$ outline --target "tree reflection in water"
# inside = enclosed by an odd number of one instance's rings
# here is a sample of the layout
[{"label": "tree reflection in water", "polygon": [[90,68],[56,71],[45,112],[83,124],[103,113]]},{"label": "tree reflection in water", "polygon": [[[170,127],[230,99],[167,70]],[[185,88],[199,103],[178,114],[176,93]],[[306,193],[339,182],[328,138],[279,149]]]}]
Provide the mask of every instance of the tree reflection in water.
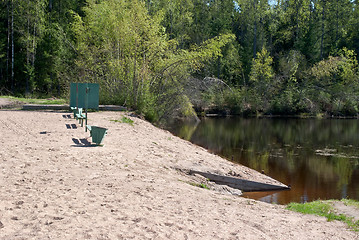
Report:
[{"label": "tree reflection in water", "polygon": [[339,199],[348,197],[359,200],[359,121],[352,119],[320,119],[268,118],[204,118],[199,124],[190,123],[172,124],[168,129],[177,135],[196,144],[206,148],[213,152],[236,162],[265,173],[270,176],[292,187],[291,191],[263,193],[249,193],[245,196],[265,201],[285,204],[291,202],[304,202],[319,199]]}]

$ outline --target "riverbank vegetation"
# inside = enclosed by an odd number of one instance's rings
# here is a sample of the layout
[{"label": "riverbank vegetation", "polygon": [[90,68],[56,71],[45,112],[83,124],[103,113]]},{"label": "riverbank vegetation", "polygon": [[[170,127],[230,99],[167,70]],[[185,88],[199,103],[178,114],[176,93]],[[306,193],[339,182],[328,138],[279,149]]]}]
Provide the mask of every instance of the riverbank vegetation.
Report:
[{"label": "riverbank vegetation", "polygon": [[[323,201],[319,200],[307,203],[299,204],[301,203],[292,203],[288,204],[287,209],[298,212],[306,214],[311,214],[326,217],[328,221],[338,220],[344,222],[354,231],[359,231],[359,221],[357,220],[358,216],[356,213],[358,210],[358,201],[346,199],[342,199],[341,201],[335,200],[329,200]],[[347,215],[349,210],[352,216]]]},{"label": "riverbank vegetation", "polygon": [[16,105],[29,104],[34,104],[47,105],[51,105],[66,104],[66,100],[64,99],[48,98],[44,99],[36,98],[24,98],[9,96],[0,96],[0,98],[7,99],[15,103],[15,107]]},{"label": "riverbank vegetation", "polygon": [[194,0],[178,1],[150,0],[40,0],[30,1],[5,0],[0,2],[0,95],[68,97],[70,82],[96,82],[100,84],[100,100],[102,104],[119,104],[135,110],[151,121],[160,121],[166,118],[193,116],[195,112],[233,114],[268,114],[291,115],[304,114],[315,115],[320,114],[354,116],[359,113],[359,76],[358,63],[359,41],[359,8],[357,0],[293,0],[269,1],[247,0],[224,0],[220,1]]}]

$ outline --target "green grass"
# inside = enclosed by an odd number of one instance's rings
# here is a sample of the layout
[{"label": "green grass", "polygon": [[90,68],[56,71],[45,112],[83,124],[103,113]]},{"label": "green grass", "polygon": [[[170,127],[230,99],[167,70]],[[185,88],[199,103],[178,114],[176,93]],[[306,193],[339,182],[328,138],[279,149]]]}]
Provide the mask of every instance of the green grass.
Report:
[{"label": "green grass", "polygon": [[198,187],[203,188],[209,190],[211,189],[207,186],[207,185],[202,183],[202,184],[197,185]]},{"label": "green grass", "polygon": [[358,208],[359,211],[359,201],[354,200],[350,199],[342,199],[341,201],[346,205],[354,206],[354,207]]},{"label": "green grass", "polygon": [[210,189],[206,184],[202,183],[201,184],[197,183],[189,182],[190,185],[201,188],[205,189],[210,190]]},{"label": "green grass", "polygon": [[133,126],[134,122],[134,121],[124,116],[123,116],[121,120],[109,120],[115,122],[125,123],[129,124]]},{"label": "green grass", "polygon": [[22,98],[10,96],[0,96],[2,98],[6,98],[11,100],[18,101],[22,102],[26,104],[39,104],[48,105],[61,104],[65,104],[68,102],[64,99],[54,99],[50,98],[46,99],[26,98]]},{"label": "green grass", "polygon": [[203,183],[196,183],[188,181],[184,181],[180,179],[178,179],[178,181],[186,183],[191,185],[197,187],[205,189],[210,190],[210,187]]},{"label": "green grass", "polygon": [[[337,214],[336,215],[335,210],[331,204],[331,203],[336,200],[332,200],[324,201],[319,200],[311,202],[302,204],[298,203],[292,203],[288,204],[287,209],[305,214],[309,214],[326,217],[328,221],[338,220],[339,221],[345,222],[351,229],[355,231],[359,231],[359,221],[355,221],[352,217],[347,216],[343,214]],[[349,200],[346,199],[342,200],[345,204],[352,205],[356,207],[359,207],[359,202],[354,200]]]}]

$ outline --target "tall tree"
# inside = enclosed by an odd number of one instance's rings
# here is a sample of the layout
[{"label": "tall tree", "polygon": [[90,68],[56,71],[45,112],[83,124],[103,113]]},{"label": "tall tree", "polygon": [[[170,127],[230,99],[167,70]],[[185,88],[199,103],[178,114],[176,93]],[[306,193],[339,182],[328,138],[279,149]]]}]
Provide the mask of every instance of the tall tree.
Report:
[{"label": "tall tree", "polygon": [[328,7],[331,14],[328,25],[328,32],[330,44],[328,48],[329,53],[336,53],[344,47],[348,46],[348,40],[349,40],[347,35],[350,30],[352,22],[351,20],[354,16],[353,17],[353,12],[354,6],[353,1],[349,0],[338,0],[336,1],[331,1],[329,7]]},{"label": "tall tree", "polygon": [[285,0],[280,2],[280,4],[276,5],[273,11],[275,11],[278,24],[276,35],[275,44],[277,44],[277,50],[282,50],[287,51],[294,48],[297,50],[300,50],[302,40],[307,33],[310,26],[311,0]]},{"label": "tall tree", "polygon": [[7,30],[11,32],[10,36],[11,40],[11,92],[14,92],[15,81],[14,77],[15,73],[14,71],[15,61],[15,53],[14,48],[15,50],[14,39],[14,7],[13,0],[11,0],[11,4],[7,5],[11,8],[11,15],[9,15],[10,21],[11,23],[9,24],[10,28],[10,29]]},{"label": "tall tree", "polygon": [[349,40],[349,46],[350,48],[355,50],[358,58],[359,56],[359,30],[358,32],[359,26],[359,2],[358,0],[354,0],[356,1],[353,1],[353,11],[351,15],[349,33],[348,32]]},{"label": "tall tree", "polygon": [[350,0],[340,0],[336,1],[332,0],[319,0],[315,5],[316,10],[318,15],[318,24],[321,24],[318,27],[320,34],[318,37],[320,44],[320,60],[328,56],[328,55],[339,51],[342,47],[346,45],[347,33],[350,28],[350,20],[353,15],[353,2]]},{"label": "tall tree", "polygon": [[253,97],[255,98],[254,102],[256,103],[256,109],[260,111],[267,111],[269,108],[270,101],[273,95],[273,90],[275,90],[273,83],[274,75],[273,67],[272,66],[273,62],[273,58],[270,56],[268,51],[263,47],[261,51],[257,53],[256,58],[253,58],[253,64],[250,75],[250,82],[253,87]]},{"label": "tall tree", "polygon": [[9,11],[8,4],[10,4],[6,1],[2,1],[4,2],[0,2],[0,19],[3,24],[0,25],[0,89],[1,91],[1,86],[5,86],[7,82],[8,61],[8,54],[9,42],[8,44],[9,39],[8,38],[9,36],[7,32],[8,26],[8,20],[9,16],[8,11]]},{"label": "tall tree", "polygon": [[73,27],[77,37],[77,49],[79,56],[76,61],[81,81],[95,81],[101,83],[102,89],[102,98],[114,99],[142,112],[151,118],[156,116],[160,118],[169,109],[173,109],[178,103],[187,102],[182,90],[183,82],[187,80],[191,69],[197,69],[201,67],[200,62],[204,59],[208,59],[221,54],[220,48],[231,39],[231,35],[223,36],[207,41],[200,46],[194,46],[189,50],[183,49],[179,50],[177,41],[168,39],[160,24],[161,20],[150,17],[143,1],[131,1],[109,0],[98,4],[93,1],[84,9],[85,17],[75,16]]},{"label": "tall tree", "polygon": [[239,16],[240,17],[236,18],[238,28],[238,37],[239,43],[242,48],[240,54],[242,58],[244,70],[248,75],[252,64],[252,59],[257,57],[257,50],[267,45],[269,38],[269,26],[268,22],[270,18],[270,6],[267,1],[251,0],[236,0],[237,6],[237,11],[239,12]]}]

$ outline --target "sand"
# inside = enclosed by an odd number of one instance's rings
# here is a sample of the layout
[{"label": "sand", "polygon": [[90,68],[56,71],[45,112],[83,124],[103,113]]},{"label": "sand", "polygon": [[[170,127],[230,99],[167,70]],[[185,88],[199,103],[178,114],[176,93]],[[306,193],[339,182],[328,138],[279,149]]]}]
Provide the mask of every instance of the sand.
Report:
[{"label": "sand", "polygon": [[[329,222],[323,217],[304,215],[286,210],[284,206],[265,203],[240,197],[235,190],[209,183],[204,177],[188,175],[188,170],[203,171],[226,175],[232,174],[245,179],[267,182],[274,181],[264,175],[242,166],[234,164],[152,125],[140,119],[128,116],[126,112],[103,112],[89,113],[89,124],[109,128],[103,147],[92,146],[89,135],[68,112],[0,110],[0,239],[359,239],[359,234],[349,230],[344,223],[336,221]],[[123,115],[133,120],[133,125],[110,120],[121,120]],[[212,190],[198,187],[201,182]]]},{"label": "sand", "polygon": [[21,102],[16,100],[12,100],[8,98],[6,98],[0,97],[0,109],[7,109],[18,108],[22,106],[24,104]]}]

